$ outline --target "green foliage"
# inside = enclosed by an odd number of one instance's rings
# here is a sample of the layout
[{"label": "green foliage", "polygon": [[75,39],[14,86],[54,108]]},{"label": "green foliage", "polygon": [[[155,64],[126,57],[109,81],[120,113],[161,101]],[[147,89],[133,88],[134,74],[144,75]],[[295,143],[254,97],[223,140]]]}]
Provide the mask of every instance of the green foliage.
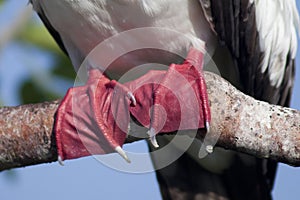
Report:
[{"label": "green foliage", "polygon": [[[29,45],[41,50],[42,53],[51,55],[51,58],[53,58],[53,64],[52,69],[46,72],[34,71],[20,86],[20,91],[19,91],[21,103],[33,103],[52,100],[54,99],[61,98],[62,92],[58,93],[56,84],[56,90],[53,89],[50,84],[53,84],[53,78],[57,79],[62,79],[70,82],[70,86],[75,78],[76,74],[71,63],[69,59],[62,51],[56,43],[43,24],[34,18],[28,20],[26,24],[20,24],[17,34],[14,33],[15,36],[14,41],[24,45],[24,52]],[[32,54],[24,64],[24,68],[29,67],[29,72],[32,67],[31,65],[35,63],[34,60],[36,56]],[[3,0],[0,0],[0,9],[7,1]],[[41,69],[46,68],[41,65]],[[29,60],[32,59],[32,62]],[[44,77],[46,77],[44,81]]]},{"label": "green foliage", "polygon": [[63,54],[63,53],[58,46],[52,37],[43,25],[32,20],[28,22],[28,23],[19,33],[17,37],[18,40],[23,42],[32,44],[39,48],[40,48],[59,55],[60,56],[64,55]]},{"label": "green foliage", "polygon": [[0,0],[0,11],[1,11],[4,1],[5,0]]},{"label": "green foliage", "polygon": [[59,47],[53,38],[49,33],[45,27],[41,24],[31,21],[30,21],[26,27],[19,34],[17,39],[22,42],[31,44],[54,55],[55,63],[54,69],[53,70],[53,74],[72,80],[74,80],[76,74],[70,60],[65,54]]},{"label": "green foliage", "polygon": [[60,76],[66,79],[73,80],[75,79],[76,75],[76,73],[71,63],[69,58],[65,55],[61,55],[56,57],[56,65],[55,65],[53,70],[53,74]]},{"label": "green foliage", "polygon": [[21,99],[22,103],[26,104],[33,103],[37,103],[45,101],[49,101],[54,100],[59,98],[59,95],[52,93],[54,92],[49,91],[45,91],[44,88],[39,87],[34,80],[30,79],[29,79],[23,83],[21,87]]},{"label": "green foliage", "polygon": [[[42,50],[51,54],[54,60],[54,65],[50,73],[50,78],[55,76],[66,80],[73,81],[75,78],[76,74],[71,63],[69,59],[62,51],[58,46],[55,41],[43,25],[32,20],[18,33],[16,40],[20,42],[32,45]],[[34,77],[30,77],[27,81],[25,81],[21,87],[20,94],[21,99],[23,103],[33,103],[57,99],[62,96],[50,90],[51,86],[46,88],[45,87],[41,87],[37,80],[36,81]]]},{"label": "green foliage", "polygon": [[70,60],[59,47],[53,38],[49,33],[45,27],[41,24],[31,21],[30,21],[26,27],[20,32],[17,38],[19,41],[33,45],[54,55],[55,63],[55,64],[53,72],[55,75],[61,76],[68,79],[74,80],[76,74],[70,61]]}]

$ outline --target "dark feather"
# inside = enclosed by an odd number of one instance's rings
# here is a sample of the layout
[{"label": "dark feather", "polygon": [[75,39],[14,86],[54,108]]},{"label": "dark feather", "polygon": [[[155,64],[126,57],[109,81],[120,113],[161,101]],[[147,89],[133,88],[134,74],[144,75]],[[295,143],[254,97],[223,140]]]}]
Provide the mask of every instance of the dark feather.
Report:
[{"label": "dark feather", "polygon": [[[266,101],[271,103],[285,106],[289,105],[288,101],[290,98],[294,77],[294,63],[289,54],[286,58],[286,66],[282,66],[285,70],[284,79],[281,85],[278,87],[271,85],[268,72],[269,66],[265,73],[261,72],[261,63],[264,53],[260,48],[259,43],[259,34],[256,27],[255,4],[250,4],[248,0],[210,0],[210,7],[204,9],[205,11],[210,9],[207,15],[210,14],[214,25],[215,32],[218,34],[220,41],[228,47],[232,54],[234,60],[236,60],[239,71],[241,83],[245,93],[249,94],[257,99]],[[199,0],[203,4],[207,0]]]}]

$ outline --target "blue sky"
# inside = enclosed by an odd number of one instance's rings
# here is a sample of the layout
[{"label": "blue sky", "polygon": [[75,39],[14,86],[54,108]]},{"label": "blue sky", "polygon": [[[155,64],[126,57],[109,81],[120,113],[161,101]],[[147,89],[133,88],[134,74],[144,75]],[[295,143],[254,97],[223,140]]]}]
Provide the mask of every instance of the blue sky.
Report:
[{"label": "blue sky", "polygon": [[[28,199],[32,200],[39,199],[47,200],[58,199],[104,199],[160,199],[159,190],[154,173],[136,174],[128,174],[113,170],[101,164],[92,157],[89,157],[65,162],[64,168],[56,163],[45,164],[17,169],[11,173],[10,171],[0,173],[0,198],[5,200],[8,199]],[[7,105],[16,105],[19,103],[16,97],[18,84],[15,80],[22,81],[29,74],[39,71],[47,71],[51,63],[51,58],[40,53],[35,58],[30,64],[30,69],[24,68],[24,63],[28,60],[27,58],[36,53],[34,49],[26,49],[26,51],[15,43],[10,43],[5,48],[0,50],[0,98]],[[294,200],[299,199],[300,193],[299,187],[300,183],[300,170],[280,163],[273,194],[275,199],[287,199]],[[26,4],[27,0],[10,0],[8,8],[0,12],[0,36],[2,28],[6,26],[6,22],[14,16],[15,10],[11,9],[15,6],[19,8]],[[292,107],[300,110],[300,70],[297,70],[295,87],[292,102]],[[148,152],[144,141],[132,144],[129,146],[139,152]],[[297,59],[300,60],[300,55],[298,50]]]}]

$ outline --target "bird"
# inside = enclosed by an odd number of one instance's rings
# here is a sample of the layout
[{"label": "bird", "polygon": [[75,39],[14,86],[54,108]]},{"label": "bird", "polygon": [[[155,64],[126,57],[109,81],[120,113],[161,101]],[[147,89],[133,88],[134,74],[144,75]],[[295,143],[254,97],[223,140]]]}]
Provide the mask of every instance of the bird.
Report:
[{"label": "bird", "polygon": [[[219,74],[243,92],[259,100],[284,106],[289,106],[294,79],[297,44],[297,31],[299,31],[299,18],[295,0],[267,0],[263,1],[255,0],[165,0],[88,0],[80,1],[58,0],[29,0],[37,13],[63,51],[69,56],[76,70],[78,70],[85,58],[98,44],[119,33],[136,29],[150,27],[161,28],[180,32],[188,39],[184,40],[177,40],[171,34],[158,32],[154,37],[155,41],[159,41],[171,52],[179,52],[186,55],[191,47],[198,47],[205,44],[205,48],[218,68]],[[271,191],[275,180],[277,164],[275,161],[266,160],[216,147],[213,153],[203,159],[197,159],[187,152],[168,166],[155,171],[163,199],[272,199]],[[141,63],[152,61],[159,61],[167,64],[178,62],[178,58],[159,51],[138,52],[129,56],[124,56],[110,67],[110,78],[120,78],[124,72]],[[119,48],[125,48],[138,38],[127,38],[129,42],[120,44]],[[168,139],[158,136],[157,140],[160,145],[167,143]],[[154,165],[157,158],[153,156]],[[119,65],[126,66],[120,69]]]}]

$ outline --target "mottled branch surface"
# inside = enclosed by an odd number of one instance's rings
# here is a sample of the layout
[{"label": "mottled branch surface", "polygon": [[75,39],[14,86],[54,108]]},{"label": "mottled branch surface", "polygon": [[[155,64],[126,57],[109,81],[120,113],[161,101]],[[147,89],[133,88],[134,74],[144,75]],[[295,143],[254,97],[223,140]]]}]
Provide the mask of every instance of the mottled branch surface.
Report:
[{"label": "mottled branch surface", "polygon": [[51,162],[57,160],[57,155],[55,142],[53,136],[52,129],[54,121],[54,116],[60,101],[55,101],[53,102],[48,102],[37,104],[31,104],[14,107],[6,107],[0,108],[0,171],[6,169],[42,163]]},{"label": "mottled branch surface", "polygon": [[[289,108],[285,108],[258,101],[240,92],[219,76],[205,71],[205,75],[211,107],[212,119],[210,137],[213,140],[218,140],[217,145],[225,148],[247,153],[262,158],[268,158],[294,166],[300,166],[300,112]],[[55,141],[53,135],[53,125],[56,111],[59,101],[36,104],[26,105],[15,107],[6,107],[0,108],[0,171],[12,168],[50,162],[57,160],[57,155]],[[132,126],[129,135],[136,135],[141,132]],[[127,142],[137,140],[130,137]]]}]

